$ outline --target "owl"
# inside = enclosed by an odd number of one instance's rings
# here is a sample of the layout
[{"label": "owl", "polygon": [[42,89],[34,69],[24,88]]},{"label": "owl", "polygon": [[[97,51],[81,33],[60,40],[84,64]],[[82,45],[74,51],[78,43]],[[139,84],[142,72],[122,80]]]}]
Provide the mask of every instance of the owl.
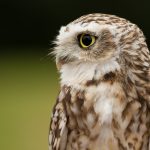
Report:
[{"label": "owl", "polygon": [[60,91],[55,105],[53,109],[53,113],[51,119],[49,135],[49,149],[54,150],[150,150],[150,54],[143,33],[136,25],[125,19],[112,15],[96,13],[82,16],[74,21],[65,26],[62,26],[56,39],[53,53],[55,55],[57,68],[60,74]]}]

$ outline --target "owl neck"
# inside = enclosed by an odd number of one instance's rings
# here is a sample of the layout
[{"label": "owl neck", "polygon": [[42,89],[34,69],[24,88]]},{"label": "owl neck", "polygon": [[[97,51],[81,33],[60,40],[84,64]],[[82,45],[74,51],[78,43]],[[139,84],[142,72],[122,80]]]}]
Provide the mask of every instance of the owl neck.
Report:
[{"label": "owl neck", "polygon": [[94,84],[98,84],[95,82],[99,82],[101,80],[106,80],[106,78],[112,78],[116,72],[120,71],[120,67],[121,68],[119,64],[116,60],[109,60],[104,63],[92,62],[76,62],[68,64],[64,64],[61,69],[60,71],[61,75],[61,85],[73,86],[73,87],[77,86],[84,87],[84,86],[92,83],[92,81],[96,83]]}]

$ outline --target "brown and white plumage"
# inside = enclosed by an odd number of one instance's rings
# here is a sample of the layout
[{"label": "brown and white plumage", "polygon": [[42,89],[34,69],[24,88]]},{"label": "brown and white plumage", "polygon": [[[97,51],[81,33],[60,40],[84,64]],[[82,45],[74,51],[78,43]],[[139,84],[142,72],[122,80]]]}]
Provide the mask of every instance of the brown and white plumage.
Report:
[{"label": "brown and white plumage", "polygon": [[[49,149],[56,150],[137,150],[150,150],[150,55],[142,31],[134,24],[124,19],[112,15],[100,14],[91,14],[80,17],[80,18],[61,28],[60,32],[55,41],[56,46],[53,53],[56,55],[56,63],[60,71],[61,85],[61,89],[55,106],[54,107],[50,126],[49,141]],[[95,35],[96,39],[95,43],[87,48],[84,48],[79,44],[78,35],[83,34]]]}]

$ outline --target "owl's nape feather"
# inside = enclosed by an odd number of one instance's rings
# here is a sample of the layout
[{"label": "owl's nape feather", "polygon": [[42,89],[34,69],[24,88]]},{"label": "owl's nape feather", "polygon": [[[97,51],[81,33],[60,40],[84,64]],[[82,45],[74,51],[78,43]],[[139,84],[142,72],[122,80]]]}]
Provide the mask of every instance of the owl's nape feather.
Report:
[{"label": "owl's nape feather", "polygon": [[[56,39],[55,44],[54,53],[56,56],[56,64],[59,65],[61,90],[53,110],[53,115],[51,120],[49,142],[52,150],[99,150],[100,147],[103,150],[150,150],[150,54],[145,41],[145,38],[141,30],[134,24],[124,19],[112,15],[100,14],[91,14],[80,17],[66,26],[62,27],[59,34]],[[91,43],[89,39],[94,37],[94,42]],[[81,39],[85,34],[84,41]],[[87,38],[89,41],[85,41]]]}]

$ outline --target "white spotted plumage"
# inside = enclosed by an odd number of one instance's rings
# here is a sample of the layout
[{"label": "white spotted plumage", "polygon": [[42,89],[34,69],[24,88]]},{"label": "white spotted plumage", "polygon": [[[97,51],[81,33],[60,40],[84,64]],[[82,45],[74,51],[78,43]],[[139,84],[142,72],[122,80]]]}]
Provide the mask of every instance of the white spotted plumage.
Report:
[{"label": "white spotted plumage", "polygon": [[[61,28],[59,34],[56,39],[53,53],[56,57],[56,62],[60,75],[60,84],[61,90],[53,110],[53,114],[51,120],[49,138],[49,149],[54,150],[100,150],[120,150],[124,149],[131,150],[149,150],[150,146],[150,55],[142,31],[134,24],[124,19],[112,15],[100,14],[90,14],[81,17]],[[96,40],[94,44],[86,49],[82,48],[77,37],[82,33],[96,36]]]}]

